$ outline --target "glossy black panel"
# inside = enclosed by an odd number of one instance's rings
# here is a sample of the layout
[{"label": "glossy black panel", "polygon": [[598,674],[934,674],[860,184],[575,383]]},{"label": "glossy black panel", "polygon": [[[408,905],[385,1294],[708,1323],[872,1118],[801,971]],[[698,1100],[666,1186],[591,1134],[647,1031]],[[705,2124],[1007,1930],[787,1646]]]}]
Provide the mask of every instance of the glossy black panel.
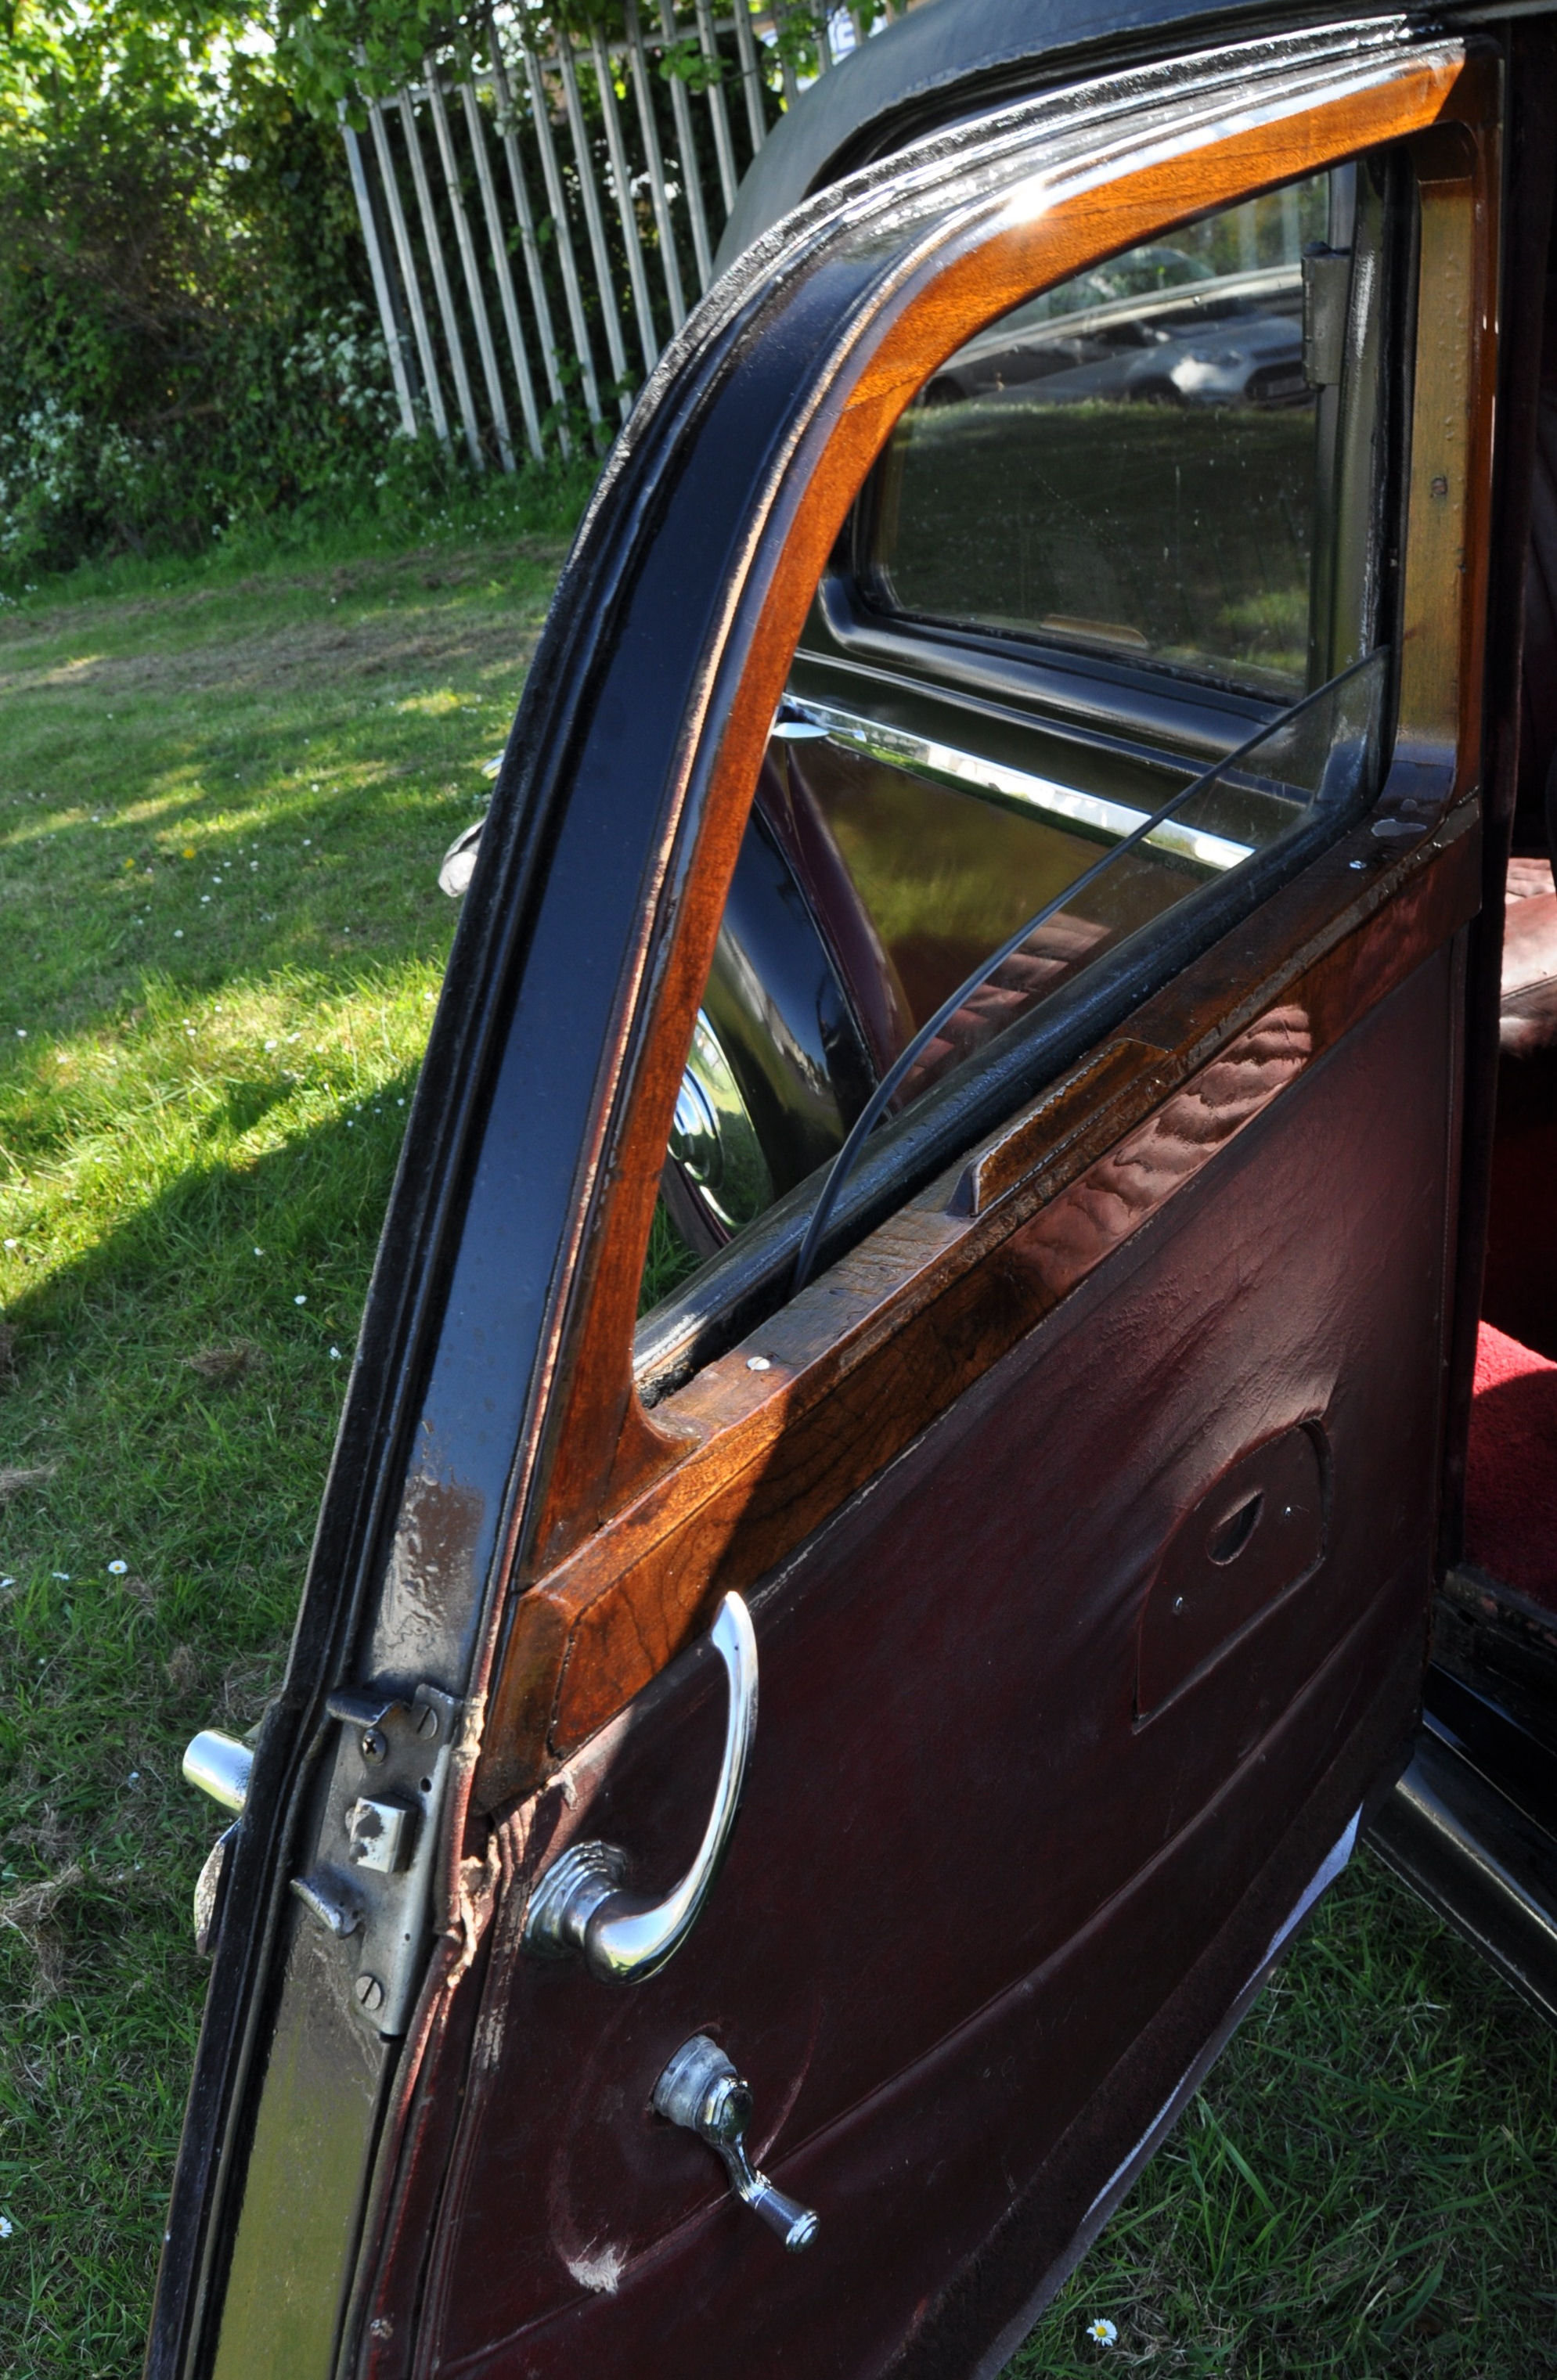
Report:
[{"label": "glossy black panel", "polygon": [[859,1029],[805,893],[761,814],[754,814],[744,840],[727,901],[703,1002],[746,1099],[779,1193],[786,1192],[833,1152],[869,1095],[875,1075]]}]

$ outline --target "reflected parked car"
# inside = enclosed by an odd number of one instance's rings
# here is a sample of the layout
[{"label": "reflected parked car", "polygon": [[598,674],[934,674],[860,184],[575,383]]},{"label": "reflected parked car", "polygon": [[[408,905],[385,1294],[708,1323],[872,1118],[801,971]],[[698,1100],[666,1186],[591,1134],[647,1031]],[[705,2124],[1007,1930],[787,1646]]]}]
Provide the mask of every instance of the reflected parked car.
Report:
[{"label": "reflected parked car", "polygon": [[1171,249],[1147,250],[1156,262],[1148,288],[1116,297],[1103,275],[1082,276],[1099,291],[1096,303],[1038,313],[1027,308],[970,342],[930,380],[920,402],[931,406],[1019,392],[1038,395],[1043,404],[1091,401],[1271,406],[1309,403],[1315,394],[1304,372],[1301,272],[1295,264],[1222,276]]}]

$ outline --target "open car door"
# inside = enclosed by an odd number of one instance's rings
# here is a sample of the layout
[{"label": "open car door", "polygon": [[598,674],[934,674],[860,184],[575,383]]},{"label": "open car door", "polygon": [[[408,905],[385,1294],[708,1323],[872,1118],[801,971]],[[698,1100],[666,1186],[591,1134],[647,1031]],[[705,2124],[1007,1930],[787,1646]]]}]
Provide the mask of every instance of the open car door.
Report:
[{"label": "open car door", "polygon": [[[1433,1572],[1457,1156],[1461,953],[1478,895],[1479,587],[1490,458],[1499,91],[1495,60],[1391,22],[1254,41],[1027,100],[938,133],[801,208],[721,283],[651,382],[585,523],[529,681],[412,1115],[285,1691],[266,1720],[209,1912],[216,1957],[157,2300],[149,2372],[223,2380],[995,2372],[1163,2134],[1405,1755],[1418,1700]],[[899,987],[940,1067],[903,1080],[795,1273],[825,1165],[763,1212],[634,1336],[662,1163],[759,775],[794,759]],[[859,852],[897,783],[988,799],[1052,837],[1015,899],[1050,941],[994,933],[916,992],[925,905],[961,897],[943,869],[907,932]],[[1113,432],[1158,440],[1137,551],[1113,517],[1111,581],[1196,583],[1188,626],[1074,592],[1031,591],[1014,547],[1015,439],[1067,438],[1081,493],[1113,503]],[[1260,508],[1278,443],[1308,458],[1297,593],[1227,542]],[[1188,564],[1162,524],[1189,466],[1173,436],[1243,476]],[[1198,266],[1191,230],[1267,194],[1298,241]],[[1026,963],[1004,1008],[976,989],[998,941]],[[955,474],[973,453],[997,456],[987,521]],[[1235,382],[1242,406],[1198,406],[1196,371]],[[1142,254],[1150,288],[1098,272]]]}]

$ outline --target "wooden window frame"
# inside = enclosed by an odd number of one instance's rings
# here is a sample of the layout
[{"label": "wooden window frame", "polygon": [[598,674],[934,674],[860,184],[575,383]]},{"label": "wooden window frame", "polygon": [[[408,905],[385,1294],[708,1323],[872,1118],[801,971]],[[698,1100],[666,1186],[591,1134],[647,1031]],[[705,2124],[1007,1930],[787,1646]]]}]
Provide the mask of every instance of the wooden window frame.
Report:
[{"label": "wooden window frame", "polygon": [[[751,1586],[948,1406],[1046,1312],[1477,908],[1480,693],[1497,288],[1498,69],[1490,55],[1444,41],[1330,69],[1327,77],[1128,126],[1114,149],[1040,168],[920,239],[851,355],[836,363],[792,467],[798,492],[770,516],[731,609],[731,691],[704,732],[718,741],[693,853],[648,933],[637,1048],[601,1167],[602,1188],[557,1384],[541,1511],[511,1582],[473,1798],[489,1811],[523,1794],[615,1714],[705,1626],[720,1592]],[[1395,741],[1376,809],[1062,1076],[729,1353],[646,1413],[630,1369],[637,1298],[674,1102],[769,730],[818,580],[854,501],[912,394],[962,342],[1038,290],[1210,210],[1396,141],[1413,157],[1419,196],[1416,364],[1410,416]],[[1120,1199],[1121,1160],[1147,1148],[1152,1195]],[[999,1250],[1024,1231],[1024,1261],[1002,1266]]]}]

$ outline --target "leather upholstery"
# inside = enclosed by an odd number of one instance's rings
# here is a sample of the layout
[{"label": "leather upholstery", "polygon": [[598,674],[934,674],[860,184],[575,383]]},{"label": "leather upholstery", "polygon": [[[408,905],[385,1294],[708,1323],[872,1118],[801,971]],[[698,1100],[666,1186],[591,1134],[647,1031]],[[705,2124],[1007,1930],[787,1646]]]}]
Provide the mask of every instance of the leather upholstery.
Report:
[{"label": "leather upholstery", "polygon": [[1503,1055],[1522,1059],[1557,1046],[1557,892],[1548,892],[1508,901],[1504,919],[1500,1038]]}]

